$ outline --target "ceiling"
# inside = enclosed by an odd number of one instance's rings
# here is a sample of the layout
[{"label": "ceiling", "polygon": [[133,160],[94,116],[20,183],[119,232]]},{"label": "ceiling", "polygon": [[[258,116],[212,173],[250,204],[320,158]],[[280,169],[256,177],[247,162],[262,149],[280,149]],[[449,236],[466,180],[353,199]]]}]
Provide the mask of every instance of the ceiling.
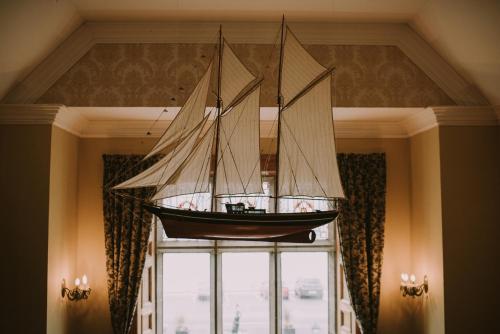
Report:
[{"label": "ceiling", "polygon": [[500,105],[500,44],[497,40],[500,33],[500,1],[496,0],[292,0],[258,0],[246,1],[224,0],[63,0],[0,0],[0,95],[0,99],[32,70],[84,21],[158,21],[163,20],[214,21],[233,21],[237,20],[278,21],[283,13],[291,21],[391,22],[406,22],[426,40],[470,83],[480,90],[493,105]]}]

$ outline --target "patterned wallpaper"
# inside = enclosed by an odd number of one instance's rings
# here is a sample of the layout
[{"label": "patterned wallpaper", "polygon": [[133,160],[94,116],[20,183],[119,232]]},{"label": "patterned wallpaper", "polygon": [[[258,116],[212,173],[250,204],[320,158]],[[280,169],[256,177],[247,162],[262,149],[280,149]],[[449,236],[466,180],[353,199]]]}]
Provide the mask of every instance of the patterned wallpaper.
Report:
[{"label": "patterned wallpaper", "polygon": [[[37,103],[59,103],[71,106],[178,106],[182,105],[202,74],[214,52],[214,46],[209,44],[97,44],[66,73],[39,99]],[[333,87],[334,105],[342,107],[423,107],[431,105],[449,105],[455,103],[395,46],[353,46],[309,45],[307,49],[323,66],[336,66],[336,73]],[[233,46],[236,53],[254,74],[264,76],[261,100],[261,106],[276,106],[276,90],[279,46],[267,45],[238,44]],[[210,105],[214,105],[214,97],[212,93],[209,101]]]}]

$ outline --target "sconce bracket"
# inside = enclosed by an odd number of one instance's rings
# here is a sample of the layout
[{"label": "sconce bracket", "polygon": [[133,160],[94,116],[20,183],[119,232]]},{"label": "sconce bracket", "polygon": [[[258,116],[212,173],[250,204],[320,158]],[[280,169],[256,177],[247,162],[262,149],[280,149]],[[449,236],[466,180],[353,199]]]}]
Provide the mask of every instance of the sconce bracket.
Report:
[{"label": "sconce bracket", "polygon": [[412,297],[418,297],[425,293],[428,293],[428,281],[427,276],[424,276],[424,280],[422,284],[419,285],[410,283],[401,283],[400,290],[401,293],[403,297],[409,296]]},{"label": "sconce bracket", "polygon": [[71,301],[78,301],[83,299],[84,300],[88,299],[89,296],[91,292],[91,288],[81,289],[78,286],[73,289],[70,289],[66,287],[66,281],[63,279],[61,290],[61,295],[63,299],[65,296]]}]

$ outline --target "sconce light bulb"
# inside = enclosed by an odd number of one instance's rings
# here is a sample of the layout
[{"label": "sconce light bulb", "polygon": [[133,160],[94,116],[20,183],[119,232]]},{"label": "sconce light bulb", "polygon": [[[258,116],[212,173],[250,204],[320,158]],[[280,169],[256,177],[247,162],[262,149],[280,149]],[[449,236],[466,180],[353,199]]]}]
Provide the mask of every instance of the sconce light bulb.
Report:
[{"label": "sconce light bulb", "polygon": [[86,275],[84,274],[82,277],[82,283],[83,285],[87,285],[88,283],[88,279]]},{"label": "sconce light bulb", "polygon": [[406,273],[402,273],[401,276],[401,278],[403,282],[407,282],[408,280],[408,274]]},{"label": "sconce light bulb", "polygon": [[75,286],[78,287],[80,286],[80,278],[76,278],[75,281]]},{"label": "sconce light bulb", "polygon": [[411,274],[410,279],[411,282],[414,283],[416,282],[416,276],[413,274]]}]

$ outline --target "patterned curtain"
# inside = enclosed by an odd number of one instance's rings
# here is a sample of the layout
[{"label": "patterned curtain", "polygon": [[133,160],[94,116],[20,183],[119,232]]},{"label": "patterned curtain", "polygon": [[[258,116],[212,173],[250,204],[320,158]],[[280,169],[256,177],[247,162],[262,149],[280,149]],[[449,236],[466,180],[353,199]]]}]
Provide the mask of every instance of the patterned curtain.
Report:
[{"label": "patterned curtain", "polygon": [[352,305],[363,334],[375,334],[377,330],[377,323],[380,295],[380,284],[384,238],[386,174],[385,154],[339,154],[338,159],[340,173],[345,193],[346,200],[340,203],[340,213],[337,221],[340,241],[340,246],[348,289]]},{"label": "patterned curtain", "polygon": [[128,197],[120,196],[109,190],[112,186],[124,181],[150,166],[158,160],[154,157],[142,163],[142,156],[104,155],[103,201],[106,257],[107,256],[108,291],[112,326],[115,334],[128,334],[133,321],[147,248],[147,244],[152,222],[152,215],[141,207],[141,202],[136,198],[147,198],[152,189],[143,188],[119,191],[121,194],[125,193]]}]

